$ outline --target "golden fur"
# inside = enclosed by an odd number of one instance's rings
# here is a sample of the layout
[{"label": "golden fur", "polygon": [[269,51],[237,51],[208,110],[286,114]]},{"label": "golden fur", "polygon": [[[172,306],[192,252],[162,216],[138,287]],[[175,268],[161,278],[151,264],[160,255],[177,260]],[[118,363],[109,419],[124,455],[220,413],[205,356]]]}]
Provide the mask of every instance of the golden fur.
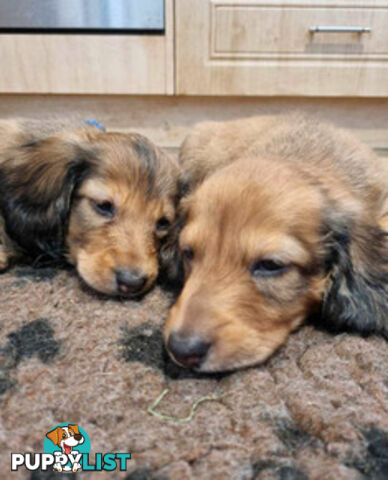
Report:
[{"label": "golden fur", "polygon": [[[23,121],[1,121],[0,127],[0,268],[5,269],[11,261],[23,257],[31,262],[64,259],[73,264],[84,281],[98,291],[112,295],[139,295],[147,291],[155,282],[161,266],[168,263],[170,238],[174,222],[178,191],[179,168],[177,163],[141,135],[106,132],[87,126],[47,133],[47,128],[33,130]],[[128,272],[135,272],[142,280],[136,288],[128,287]],[[118,283],[117,271],[125,278]]]},{"label": "golden fur", "polygon": [[[376,332],[388,336],[387,252],[388,172],[386,164],[369,149],[346,132],[299,115],[252,118],[223,123],[208,123],[198,126],[188,137],[181,148],[180,159],[187,185],[192,192],[182,203],[185,221],[179,242],[185,268],[185,285],[166,322],[164,336],[169,353],[178,364],[194,367],[204,372],[234,369],[266,360],[285,341],[288,335],[312,314],[320,314],[325,326],[336,329],[354,329],[364,334]],[[202,343],[198,353],[189,345]]]}]

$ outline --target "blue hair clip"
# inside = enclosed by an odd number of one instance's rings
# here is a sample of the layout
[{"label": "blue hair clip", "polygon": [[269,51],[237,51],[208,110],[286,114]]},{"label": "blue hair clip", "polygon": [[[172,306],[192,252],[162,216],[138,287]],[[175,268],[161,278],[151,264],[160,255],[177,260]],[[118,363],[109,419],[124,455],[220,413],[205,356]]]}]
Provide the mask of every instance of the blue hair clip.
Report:
[{"label": "blue hair clip", "polygon": [[100,123],[93,119],[89,119],[84,121],[84,123],[87,125],[93,126],[99,129],[100,130],[105,132],[106,130],[105,126],[104,126]]}]

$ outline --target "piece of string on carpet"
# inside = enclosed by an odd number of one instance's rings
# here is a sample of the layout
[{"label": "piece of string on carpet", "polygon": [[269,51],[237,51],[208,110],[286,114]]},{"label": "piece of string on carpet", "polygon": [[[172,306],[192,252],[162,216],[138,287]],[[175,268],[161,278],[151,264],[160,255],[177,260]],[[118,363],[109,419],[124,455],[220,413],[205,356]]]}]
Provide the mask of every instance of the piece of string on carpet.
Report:
[{"label": "piece of string on carpet", "polygon": [[176,417],[164,414],[155,410],[160,404],[169,391],[169,388],[165,388],[162,392],[153,403],[147,410],[148,413],[160,419],[177,423],[184,423],[192,421],[194,417],[196,409],[201,403],[211,401],[220,401],[223,395],[213,394],[201,397],[192,404],[190,412],[188,416],[184,417]]}]

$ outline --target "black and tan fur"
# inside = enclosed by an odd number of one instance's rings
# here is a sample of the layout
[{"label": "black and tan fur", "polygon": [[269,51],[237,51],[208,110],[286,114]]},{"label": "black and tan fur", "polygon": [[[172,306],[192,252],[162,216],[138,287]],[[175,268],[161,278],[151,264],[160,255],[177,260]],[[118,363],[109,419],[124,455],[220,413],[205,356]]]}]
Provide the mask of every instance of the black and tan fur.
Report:
[{"label": "black and tan fur", "polygon": [[[23,120],[0,121],[0,268],[5,269],[13,262],[23,258],[34,263],[65,260],[75,265],[79,274],[92,288],[107,294],[142,294],[152,286],[160,270],[169,263],[171,251],[170,245],[178,194],[179,169],[176,162],[140,134],[105,132],[87,125],[74,129],[64,128],[54,132],[44,126],[33,128]],[[144,276],[144,283],[136,292],[118,289],[115,275],[117,271],[135,271]]]}]

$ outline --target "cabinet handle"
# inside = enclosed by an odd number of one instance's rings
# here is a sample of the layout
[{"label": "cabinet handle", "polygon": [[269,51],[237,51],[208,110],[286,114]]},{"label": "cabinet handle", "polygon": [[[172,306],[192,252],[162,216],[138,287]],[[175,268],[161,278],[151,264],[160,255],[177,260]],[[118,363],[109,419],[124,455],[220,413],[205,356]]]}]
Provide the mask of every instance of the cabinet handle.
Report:
[{"label": "cabinet handle", "polygon": [[364,33],[371,32],[371,28],[369,27],[355,26],[326,26],[323,25],[319,26],[311,26],[309,30],[312,33],[322,32],[329,33],[356,33],[360,34]]}]

